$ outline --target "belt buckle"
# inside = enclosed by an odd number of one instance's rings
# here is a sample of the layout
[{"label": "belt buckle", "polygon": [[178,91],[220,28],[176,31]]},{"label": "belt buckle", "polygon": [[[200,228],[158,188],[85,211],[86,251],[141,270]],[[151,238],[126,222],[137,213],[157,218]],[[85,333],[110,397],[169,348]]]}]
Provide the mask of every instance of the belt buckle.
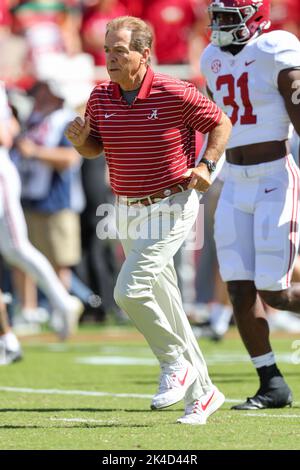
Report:
[{"label": "belt buckle", "polygon": [[128,201],[128,205],[131,206],[138,207],[140,208],[144,206],[148,206],[148,205],[152,204],[152,200],[150,196],[142,198],[135,200],[137,201]]},{"label": "belt buckle", "polygon": [[128,206],[131,207],[142,207],[144,205],[141,201],[143,200],[138,200],[134,201],[128,201]]}]

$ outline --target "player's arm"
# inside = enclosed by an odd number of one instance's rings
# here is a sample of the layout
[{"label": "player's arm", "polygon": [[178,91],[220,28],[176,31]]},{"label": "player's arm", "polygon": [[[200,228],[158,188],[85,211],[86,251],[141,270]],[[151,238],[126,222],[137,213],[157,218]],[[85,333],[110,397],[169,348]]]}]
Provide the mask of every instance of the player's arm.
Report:
[{"label": "player's arm", "polygon": [[81,155],[85,158],[91,159],[96,158],[103,152],[103,145],[100,139],[97,139],[90,135],[91,129],[89,115],[84,120],[79,117],[75,118],[66,128],[65,135],[80,155]]},{"label": "player's arm", "polygon": [[284,100],[286,109],[293,125],[298,135],[300,136],[300,69],[292,68],[294,69],[287,69],[283,70],[279,73],[278,80],[278,89]]}]

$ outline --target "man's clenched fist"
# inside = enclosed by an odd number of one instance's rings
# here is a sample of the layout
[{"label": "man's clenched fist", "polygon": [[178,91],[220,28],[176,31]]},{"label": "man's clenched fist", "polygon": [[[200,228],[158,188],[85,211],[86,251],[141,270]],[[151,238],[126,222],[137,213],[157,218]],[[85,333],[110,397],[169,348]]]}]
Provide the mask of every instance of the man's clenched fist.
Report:
[{"label": "man's clenched fist", "polygon": [[88,115],[84,121],[81,117],[77,117],[69,123],[65,132],[65,135],[69,141],[73,144],[74,147],[80,147],[85,144],[86,140],[90,133],[91,128],[90,127],[90,119]]},{"label": "man's clenched fist", "polygon": [[212,183],[211,181],[210,174],[208,170],[206,165],[202,163],[197,167],[189,169],[183,176],[186,178],[192,177],[192,178],[189,184],[188,189],[195,189],[200,192],[206,192],[210,187]]}]

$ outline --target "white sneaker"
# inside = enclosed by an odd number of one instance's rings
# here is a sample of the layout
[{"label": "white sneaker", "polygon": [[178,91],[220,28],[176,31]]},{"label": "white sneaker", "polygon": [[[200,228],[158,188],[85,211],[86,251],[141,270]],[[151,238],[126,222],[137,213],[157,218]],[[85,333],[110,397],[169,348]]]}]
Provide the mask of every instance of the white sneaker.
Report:
[{"label": "white sneaker", "polygon": [[84,306],[78,298],[74,296],[70,296],[71,298],[71,305],[69,310],[65,312],[55,310],[52,315],[52,319],[51,323],[53,327],[58,334],[61,340],[65,340],[70,336],[76,333],[76,332],[80,318],[84,310]]},{"label": "white sneaker", "polygon": [[171,364],[167,363],[163,364],[160,379],[159,389],[157,393],[153,398],[151,405],[151,409],[160,409],[168,407],[178,402],[183,399],[189,387],[194,383],[198,376],[198,372],[191,363],[184,359],[182,359]]},{"label": "white sneaker", "polygon": [[208,417],[220,408],[224,402],[225,398],[223,394],[214,386],[210,391],[203,395],[197,400],[190,404],[186,406],[185,413],[181,418],[177,419],[177,423],[196,425],[202,425],[206,424]]},{"label": "white sneaker", "polygon": [[15,362],[22,360],[23,356],[22,350],[20,344],[19,347],[12,350],[13,349],[8,349],[3,340],[0,340],[0,365],[8,365]]}]

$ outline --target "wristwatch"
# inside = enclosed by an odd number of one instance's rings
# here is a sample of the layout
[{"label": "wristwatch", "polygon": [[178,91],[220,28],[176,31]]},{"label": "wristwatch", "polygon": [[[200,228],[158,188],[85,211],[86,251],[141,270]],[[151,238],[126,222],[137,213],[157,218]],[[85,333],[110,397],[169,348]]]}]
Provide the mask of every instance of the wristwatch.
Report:
[{"label": "wristwatch", "polygon": [[203,158],[200,160],[200,164],[201,163],[207,164],[206,165],[208,169],[209,173],[213,173],[216,169],[216,162],[212,160],[209,160],[205,158]]}]

